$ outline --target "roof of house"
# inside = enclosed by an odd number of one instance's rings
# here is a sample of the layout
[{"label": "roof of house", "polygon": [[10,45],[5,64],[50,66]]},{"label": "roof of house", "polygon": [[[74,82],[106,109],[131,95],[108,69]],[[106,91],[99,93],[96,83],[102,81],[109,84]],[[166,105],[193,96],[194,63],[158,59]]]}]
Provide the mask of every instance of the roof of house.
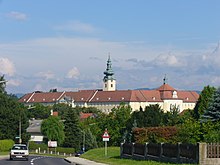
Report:
[{"label": "roof of house", "polygon": [[[24,95],[19,101],[25,103],[55,103],[57,102],[64,97],[69,97],[72,101],[77,102],[97,103],[102,102],[162,102],[163,100],[170,99],[182,100],[185,102],[196,102],[198,99],[199,95],[197,92],[191,91],[186,91],[176,90],[168,84],[164,84],[158,88],[154,90],[119,90],[113,91],[91,90],[81,90],[73,92],[45,92],[37,93],[35,92]],[[176,98],[172,96],[176,94]]]}]

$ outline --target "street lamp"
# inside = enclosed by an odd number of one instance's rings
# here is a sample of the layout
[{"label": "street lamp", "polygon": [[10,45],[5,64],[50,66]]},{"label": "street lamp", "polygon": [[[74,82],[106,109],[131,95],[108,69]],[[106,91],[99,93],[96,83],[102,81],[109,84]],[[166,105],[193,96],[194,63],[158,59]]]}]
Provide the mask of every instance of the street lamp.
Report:
[{"label": "street lamp", "polygon": [[84,130],[80,131],[83,133],[83,148],[82,149],[84,153],[85,151],[85,131]]},{"label": "street lamp", "polygon": [[0,85],[2,83],[6,83],[8,81],[0,81]]}]

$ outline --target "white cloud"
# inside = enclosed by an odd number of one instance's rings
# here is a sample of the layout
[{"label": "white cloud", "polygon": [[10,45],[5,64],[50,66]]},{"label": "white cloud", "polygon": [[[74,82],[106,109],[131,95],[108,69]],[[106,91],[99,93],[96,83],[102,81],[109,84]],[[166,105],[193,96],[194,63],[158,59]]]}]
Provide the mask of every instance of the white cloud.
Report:
[{"label": "white cloud", "polygon": [[78,21],[70,21],[66,23],[66,24],[58,26],[55,27],[56,30],[73,31],[78,32],[88,33],[92,33],[96,31],[95,27],[92,26],[92,25]]},{"label": "white cloud", "polygon": [[20,86],[21,85],[21,81],[19,80],[14,80],[12,79],[8,81],[7,84],[7,85],[12,86]]},{"label": "white cloud", "polygon": [[172,55],[160,55],[158,56],[154,59],[153,63],[158,66],[162,66],[177,67],[182,67],[184,64],[185,66],[184,62],[179,60],[176,56]]},{"label": "white cloud", "polygon": [[79,70],[75,67],[70,70],[69,71],[66,76],[68,78],[74,78],[74,79],[78,78],[78,77],[80,74]]},{"label": "white cloud", "polygon": [[44,72],[39,72],[37,75],[37,77],[41,77],[47,80],[49,79],[53,79],[55,77],[54,73],[51,72],[51,71],[48,71]]},{"label": "white cloud", "polygon": [[27,19],[27,15],[23,13],[15,11],[11,11],[11,12],[6,14],[7,16],[8,17],[12,19],[14,19],[20,21],[25,21]]},{"label": "white cloud", "polygon": [[8,59],[9,58],[4,58],[0,57],[0,72],[1,74],[5,74],[10,76],[14,75],[15,71],[15,68],[13,62]]}]

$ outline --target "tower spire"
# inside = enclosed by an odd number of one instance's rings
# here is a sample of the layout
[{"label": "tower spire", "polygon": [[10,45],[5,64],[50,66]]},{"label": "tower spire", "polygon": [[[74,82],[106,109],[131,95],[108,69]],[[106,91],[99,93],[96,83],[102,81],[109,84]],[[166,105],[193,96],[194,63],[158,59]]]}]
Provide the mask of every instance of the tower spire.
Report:
[{"label": "tower spire", "polygon": [[112,64],[110,56],[110,52],[108,55],[107,66],[106,70],[104,71],[104,75],[105,75],[103,79],[104,85],[103,90],[106,91],[114,91],[116,89],[115,85],[116,87],[116,82],[114,77],[114,73],[112,69]]},{"label": "tower spire", "polygon": [[166,73],[163,80],[163,84],[167,84],[167,82],[168,78],[166,77]]}]

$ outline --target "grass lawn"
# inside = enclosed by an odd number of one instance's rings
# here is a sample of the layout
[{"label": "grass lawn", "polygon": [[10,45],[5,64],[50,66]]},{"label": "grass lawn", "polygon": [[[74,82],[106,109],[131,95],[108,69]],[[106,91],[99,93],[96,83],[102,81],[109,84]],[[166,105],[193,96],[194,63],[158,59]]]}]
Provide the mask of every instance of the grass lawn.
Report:
[{"label": "grass lawn", "polygon": [[94,149],[88,151],[82,155],[80,157],[91,160],[98,162],[105,163],[111,165],[168,165],[166,164],[172,165],[176,165],[178,164],[164,163],[152,161],[142,161],[127,159],[121,159],[120,156],[120,148],[118,147],[108,147],[107,157],[106,155],[105,157],[105,152],[104,148],[100,148]]}]

